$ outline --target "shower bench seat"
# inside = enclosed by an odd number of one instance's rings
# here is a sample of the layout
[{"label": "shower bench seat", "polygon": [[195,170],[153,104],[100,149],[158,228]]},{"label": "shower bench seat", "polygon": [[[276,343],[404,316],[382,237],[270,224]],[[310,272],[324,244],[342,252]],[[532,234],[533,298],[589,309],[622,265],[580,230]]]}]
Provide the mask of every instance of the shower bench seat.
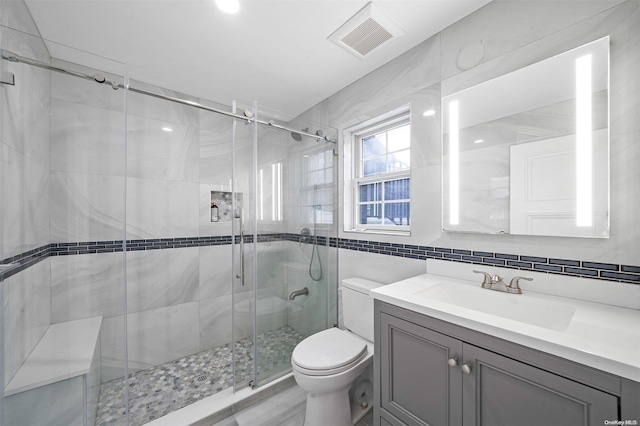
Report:
[{"label": "shower bench seat", "polygon": [[101,381],[100,358],[100,333],[102,316],[51,324],[5,389],[5,419],[9,424],[94,425]]}]

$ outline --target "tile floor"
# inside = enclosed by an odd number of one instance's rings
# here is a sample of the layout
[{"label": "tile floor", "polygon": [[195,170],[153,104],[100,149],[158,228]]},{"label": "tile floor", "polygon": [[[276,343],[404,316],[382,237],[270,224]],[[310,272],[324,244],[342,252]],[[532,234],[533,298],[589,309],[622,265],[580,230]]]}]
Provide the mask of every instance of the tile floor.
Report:
[{"label": "tile floor", "polygon": [[[296,385],[293,386],[271,396],[260,402],[241,411],[234,415],[214,424],[213,426],[302,426],[304,421],[306,398],[306,394]],[[373,413],[372,410],[355,426],[373,426]]]},{"label": "tile floor", "polygon": [[[231,343],[146,370],[129,374],[130,426],[138,426],[160,417],[228,388],[233,385],[232,351]],[[265,377],[275,372],[290,368],[290,355],[294,348],[304,337],[287,326],[258,336],[259,359],[259,376]],[[124,403],[124,381],[119,379],[102,384],[96,425],[126,425],[126,411]],[[253,342],[250,338],[239,341],[237,345],[237,370],[239,381],[249,380],[253,367]]]}]

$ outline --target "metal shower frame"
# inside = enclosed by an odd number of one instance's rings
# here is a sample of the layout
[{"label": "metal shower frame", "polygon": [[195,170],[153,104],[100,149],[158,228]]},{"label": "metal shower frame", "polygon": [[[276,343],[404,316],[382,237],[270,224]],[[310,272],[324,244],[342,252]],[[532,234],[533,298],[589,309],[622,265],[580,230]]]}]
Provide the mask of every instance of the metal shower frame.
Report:
[{"label": "metal shower frame", "polygon": [[[102,73],[98,72],[92,75],[87,74],[18,55],[6,50],[0,49],[2,59],[17,63],[22,63],[57,72],[93,81],[99,84],[109,84],[114,90],[125,89],[132,92],[149,96],[189,106],[242,120],[249,124],[254,122],[258,124],[267,126],[287,131],[315,139],[337,144],[336,140],[329,137],[311,133],[302,130],[292,129],[276,123],[272,120],[266,121],[255,118],[253,113],[250,109],[245,110],[243,115],[207,106],[200,103],[176,97],[154,92],[138,89],[134,87],[106,79]],[[5,73],[0,80],[0,83],[14,85],[15,81],[13,74],[9,73]]]}]

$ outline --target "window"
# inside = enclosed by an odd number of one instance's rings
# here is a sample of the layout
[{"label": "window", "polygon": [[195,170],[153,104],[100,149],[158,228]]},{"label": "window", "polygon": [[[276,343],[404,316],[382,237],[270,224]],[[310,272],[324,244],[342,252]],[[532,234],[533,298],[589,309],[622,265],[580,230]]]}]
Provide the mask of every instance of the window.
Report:
[{"label": "window", "polygon": [[373,124],[356,132],[354,136],[355,153],[354,210],[354,229],[359,230],[408,230],[410,223],[410,124],[409,113],[405,112],[392,118]]},{"label": "window", "polygon": [[300,223],[317,224],[333,224],[333,197],[334,193],[333,188],[333,160],[333,149],[304,154],[302,161],[302,185],[301,192],[303,196],[298,202],[299,216]]}]

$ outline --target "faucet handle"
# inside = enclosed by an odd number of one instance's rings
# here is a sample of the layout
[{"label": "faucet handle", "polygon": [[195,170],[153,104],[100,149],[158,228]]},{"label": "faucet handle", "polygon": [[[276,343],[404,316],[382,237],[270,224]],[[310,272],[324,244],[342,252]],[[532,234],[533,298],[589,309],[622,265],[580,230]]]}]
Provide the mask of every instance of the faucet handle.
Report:
[{"label": "faucet handle", "polygon": [[512,278],[508,287],[508,291],[511,293],[522,294],[522,290],[519,285],[519,280],[524,280],[531,281],[534,279],[532,278],[517,276],[513,278]]},{"label": "faucet handle", "polygon": [[474,273],[484,274],[484,279],[482,285],[483,288],[491,288],[493,281],[493,280],[490,274],[486,272],[483,271],[473,270]]}]

